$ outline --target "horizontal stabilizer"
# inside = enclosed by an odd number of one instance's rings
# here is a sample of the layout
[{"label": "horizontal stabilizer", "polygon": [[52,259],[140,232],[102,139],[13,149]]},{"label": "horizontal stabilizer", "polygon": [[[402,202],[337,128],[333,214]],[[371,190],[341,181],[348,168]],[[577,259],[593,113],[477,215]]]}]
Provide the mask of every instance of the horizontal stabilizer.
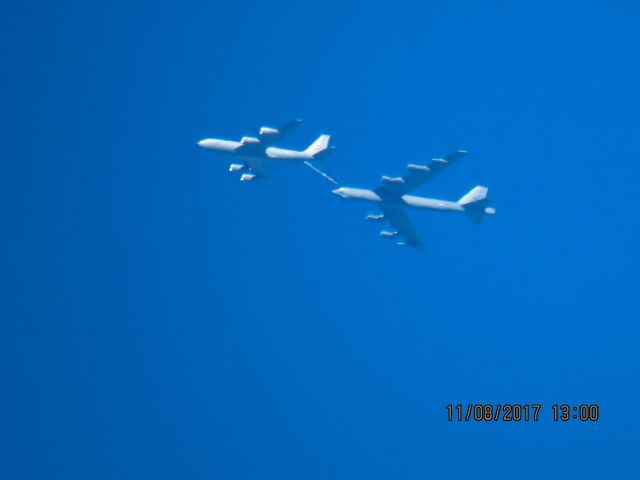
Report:
[{"label": "horizontal stabilizer", "polygon": [[480,223],[482,220],[485,214],[491,215],[495,214],[495,209],[489,206],[490,200],[487,195],[488,193],[488,188],[483,186],[476,186],[456,202],[460,205],[464,207],[465,212],[470,220],[474,223]]}]

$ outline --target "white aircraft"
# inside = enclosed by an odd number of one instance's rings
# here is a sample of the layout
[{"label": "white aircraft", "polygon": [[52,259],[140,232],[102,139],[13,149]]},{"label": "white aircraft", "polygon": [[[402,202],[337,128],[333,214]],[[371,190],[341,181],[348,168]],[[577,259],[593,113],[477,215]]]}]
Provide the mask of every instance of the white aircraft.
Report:
[{"label": "white aircraft", "polygon": [[307,149],[300,151],[278,148],[272,145],[303,121],[295,120],[278,128],[266,127],[261,127],[259,131],[259,138],[245,136],[239,141],[224,140],[209,138],[198,141],[197,145],[202,148],[235,155],[243,163],[234,163],[229,166],[229,172],[247,170],[251,173],[243,173],[240,178],[241,181],[251,181],[255,179],[268,178],[263,166],[263,160],[290,161],[300,161],[336,185],[334,180],[311,162],[324,160],[334,147],[329,147],[330,135],[320,135]]},{"label": "white aircraft", "polygon": [[487,196],[488,188],[481,186],[477,186],[456,201],[439,200],[409,195],[407,193],[428,181],[442,171],[449,165],[468,153],[463,150],[457,150],[442,158],[432,159],[429,165],[421,165],[409,164],[407,174],[403,177],[394,177],[382,176],[383,184],[374,190],[344,187],[337,188],[331,192],[345,199],[355,199],[376,202],[383,213],[367,215],[366,220],[377,222],[387,222],[394,230],[381,230],[380,237],[387,238],[403,237],[403,241],[398,242],[398,245],[409,246],[424,250],[423,244],[404,208],[406,206],[446,211],[465,212],[474,223],[480,223],[485,213],[491,215],[495,214],[495,209],[488,206],[490,200]]}]

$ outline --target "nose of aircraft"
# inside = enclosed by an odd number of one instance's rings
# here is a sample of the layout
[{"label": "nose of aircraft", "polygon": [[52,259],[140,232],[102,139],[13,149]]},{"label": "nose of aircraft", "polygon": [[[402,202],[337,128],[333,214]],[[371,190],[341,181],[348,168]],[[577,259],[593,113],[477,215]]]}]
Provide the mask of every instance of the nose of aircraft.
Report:
[{"label": "nose of aircraft", "polygon": [[338,195],[342,194],[341,193],[341,188],[337,188],[333,190],[332,189],[332,193]]},{"label": "nose of aircraft", "polygon": [[206,142],[204,141],[206,140],[201,140],[197,142],[196,141],[196,145],[200,147],[204,147]]}]

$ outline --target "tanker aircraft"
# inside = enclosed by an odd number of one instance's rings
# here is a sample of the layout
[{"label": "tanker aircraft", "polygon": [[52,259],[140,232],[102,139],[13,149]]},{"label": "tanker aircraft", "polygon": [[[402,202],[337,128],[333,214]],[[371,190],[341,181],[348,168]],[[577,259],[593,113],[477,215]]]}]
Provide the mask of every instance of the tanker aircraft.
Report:
[{"label": "tanker aircraft", "polygon": [[293,162],[301,162],[335,184],[337,183],[317,166],[317,163],[322,161],[335,149],[329,145],[330,135],[320,135],[307,149],[300,151],[278,148],[273,145],[303,121],[298,119],[285,124],[278,128],[264,127],[259,128],[259,138],[247,136],[242,137],[240,141],[225,140],[212,138],[207,138],[196,142],[199,147],[236,156],[241,163],[232,163],[229,167],[229,172],[248,171],[240,176],[240,181],[249,181],[268,177],[262,164],[266,160]]},{"label": "tanker aircraft", "polygon": [[496,210],[488,206],[490,201],[487,196],[488,188],[483,186],[476,186],[456,201],[441,200],[409,195],[408,193],[428,181],[441,172],[448,166],[467,154],[466,150],[457,150],[442,158],[435,158],[427,165],[408,164],[408,174],[402,177],[382,177],[382,185],[372,190],[359,188],[341,187],[331,192],[345,199],[352,199],[376,202],[381,210],[381,214],[369,214],[365,219],[375,222],[386,222],[393,230],[383,230],[378,234],[384,238],[393,239],[399,237],[403,239],[396,244],[424,250],[424,246],[405,209],[406,206],[444,211],[463,212],[475,223],[480,223],[485,214],[494,215]]}]

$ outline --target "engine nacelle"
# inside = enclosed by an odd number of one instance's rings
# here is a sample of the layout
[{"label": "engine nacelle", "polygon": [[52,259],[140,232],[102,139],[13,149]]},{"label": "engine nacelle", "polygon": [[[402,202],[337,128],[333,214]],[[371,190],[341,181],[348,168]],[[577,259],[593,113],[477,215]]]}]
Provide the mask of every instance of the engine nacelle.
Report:
[{"label": "engine nacelle", "polygon": [[260,140],[254,137],[244,136],[241,139],[241,143],[246,144],[256,144],[260,143]]},{"label": "engine nacelle", "polygon": [[407,168],[410,170],[427,172],[431,169],[429,167],[425,165],[409,164]]},{"label": "engine nacelle", "polygon": [[229,172],[234,172],[243,170],[245,167],[245,165],[239,164],[231,164],[229,167]]},{"label": "engine nacelle", "polygon": [[394,232],[390,231],[386,231],[384,230],[379,233],[379,237],[388,238],[394,237],[399,234],[398,233],[397,231]]},{"label": "engine nacelle", "polygon": [[246,174],[242,174],[240,178],[240,181],[251,181],[255,179],[256,177],[257,176],[253,174],[249,174],[245,173]]},{"label": "engine nacelle", "polygon": [[401,177],[391,177],[384,175],[386,176],[382,176],[382,181],[390,183],[398,183],[402,184],[405,183],[404,179]]},{"label": "engine nacelle", "polygon": [[276,135],[280,133],[278,129],[269,127],[261,127],[259,131],[260,135]]},{"label": "engine nacelle", "polygon": [[369,214],[368,216],[367,214],[366,220],[376,222],[382,221],[384,219],[384,215],[382,214]]}]

